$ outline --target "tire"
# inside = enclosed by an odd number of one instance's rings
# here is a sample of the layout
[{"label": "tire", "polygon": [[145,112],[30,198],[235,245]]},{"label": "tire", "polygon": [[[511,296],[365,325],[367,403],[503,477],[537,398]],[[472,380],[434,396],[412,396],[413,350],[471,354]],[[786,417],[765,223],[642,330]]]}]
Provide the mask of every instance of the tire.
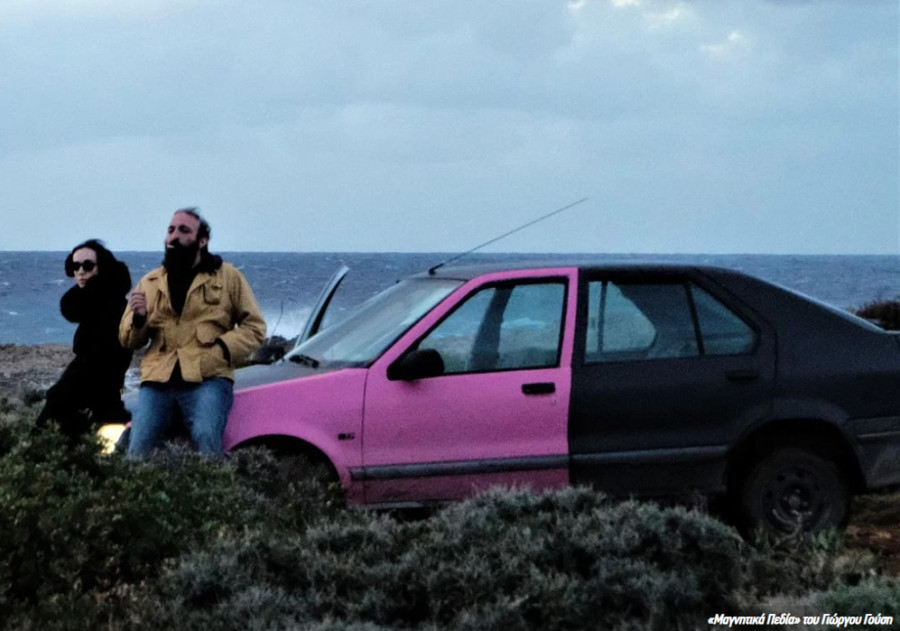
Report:
[{"label": "tire", "polygon": [[286,482],[294,481],[311,480],[324,485],[329,484],[335,481],[333,474],[327,464],[320,459],[315,458],[309,454],[305,453],[275,452],[280,474]]},{"label": "tire", "polygon": [[835,462],[813,451],[794,447],[777,449],[751,466],[741,486],[738,500],[742,524],[749,534],[759,528],[776,535],[791,535],[799,532],[812,534],[830,528],[842,528],[846,523],[849,501],[849,491],[846,478]]},{"label": "tire", "polygon": [[296,443],[285,441],[269,441],[271,442],[245,443],[229,453],[235,458],[239,471],[250,477],[254,477],[254,459],[253,452],[261,450],[266,459],[261,476],[256,477],[257,487],[263,494],[273,496],[284,492],[299,493],[308,498],[314,498],[321,501],[322,505],[335,506],[345,506],[344,493],[337,474],[325,457],[315,451],[298,448]]},{"label": "tire", "polygon": [[276,454],[280,477],[285,484],[291,484],[307,493],[316,497],[323,505],[334,506],[345,506],[345,497],[338,478],[335,472],[327,462],[308,453],[286,453],[282,452]]}]

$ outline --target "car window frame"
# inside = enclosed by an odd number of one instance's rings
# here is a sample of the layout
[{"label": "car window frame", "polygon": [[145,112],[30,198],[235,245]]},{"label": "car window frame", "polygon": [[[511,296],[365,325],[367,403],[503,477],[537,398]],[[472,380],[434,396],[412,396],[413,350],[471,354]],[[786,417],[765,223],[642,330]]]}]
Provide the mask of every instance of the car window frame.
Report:
[{"label": "car window frame", "polygon": [[563,288],[560,322],[555,359],[553,364],[542,366],[499,368],[485,370],[458,372],[423,378],[424,379],[445,378],[484,374],[497,374],[518,371],[551,370],[561,368],[563,349],[565,337],[572,279],[565,274],[539,277],[524,277],[489,281],[473,287],[454,304],[452,308],[411,343],[408,347],[394,362],[399,362],[407,355],[419,349],[421,342],[455,313],[473,297],[482,291],[493,289],[513,288],[518,286],[533,285],[562,284]]},{"label": "car window frame", "polygon": [[[583,367],[624,363],[698,360],[709,360],[717,358],[749,357],[758,354],[765,328],[747,313],[748,307],[733,297],[720,287],[688,271],[679,271],[656,270],[651,272],[630,270],[598,271],[584,270],[579,275],[575,338],[574,343],[574,363]],[[678,284],[685,288],[692,322],[699,351],[698,355],[668,357],[611,359],[606,361],[589,361],[587,354],[587,331],[590,284],[597,281],[624,284],[671,285]],[[703,290],[739,319],[753,332],[754,337],[752,347],[747,352],[726,354],[706,354],[692,285]]]},{"label": "car window frame", "polygon": [[[752,356],[758,351],[763,333],[762,327],[756,322],[748,317],[739,309],[722,297],[721,292],[717,292],[700,283],[695,279],[691,279],[690,284],[695,285],[705,292],[740,320],[752,331],[754,336],[753,343],[749,349],[745,352],[739,353],[726,353],[708,354],[704,352],[701,356],[709,358],[714,357],[741,357]],[[699,317],[699,310],[696,309],[696,303],[691,289],[691,302],[696,312],[698,336],[703,337],[703,332]]]}]

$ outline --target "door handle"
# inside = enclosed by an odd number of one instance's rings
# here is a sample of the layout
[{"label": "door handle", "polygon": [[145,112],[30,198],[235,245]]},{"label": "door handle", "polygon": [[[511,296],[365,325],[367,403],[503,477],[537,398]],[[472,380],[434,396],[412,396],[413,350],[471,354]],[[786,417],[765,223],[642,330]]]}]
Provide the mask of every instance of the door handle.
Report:
[{"label": "door handle", "polygon": [[727,379],[731,381],[751,381],[759,378],[759,371],[756,369],[737,369],[726,372]]},{"label": "door handle", "polygon": [[522,392],[527,395],[532,395],[551,394],[555,392],[555,383],[551,382],[540,382],[536,383],[527,383],[522,385]]}]

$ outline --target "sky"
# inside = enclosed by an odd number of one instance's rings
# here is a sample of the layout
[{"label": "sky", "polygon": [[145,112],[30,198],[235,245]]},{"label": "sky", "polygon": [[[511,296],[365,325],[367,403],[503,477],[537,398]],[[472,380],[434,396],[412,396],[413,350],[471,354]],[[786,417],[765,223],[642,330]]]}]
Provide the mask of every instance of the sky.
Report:
[{"label": "sky", "polygon": [[275,251],[462,252],[586,196],[588,200],[490,246],[484,251],[631,253],[900,254],[900,2],[885,0],[0,0],[0,250],[68,250],[83,239],[101,237],[113,251],[160,249],[173,210],[196,205],[212,224],[212,251]]}]

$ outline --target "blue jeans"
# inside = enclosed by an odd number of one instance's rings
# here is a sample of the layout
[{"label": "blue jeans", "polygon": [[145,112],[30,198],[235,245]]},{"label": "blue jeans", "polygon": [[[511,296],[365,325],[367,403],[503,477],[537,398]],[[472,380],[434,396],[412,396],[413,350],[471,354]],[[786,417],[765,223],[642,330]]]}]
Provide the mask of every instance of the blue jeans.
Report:
[{"label": "blue jeans", "polygon": [[219,455],[223,453],[222,438],[228,415],[233,402],[233,382],[227,378],[216,377],[207,379],[200,383],[182,382],[176,385],[164,383],[145,382],[140,389],[137,410],[132,421],[131,433],[127,452],[129,457],[143,456],[159,446],[162,439],[177,432],[179,411],[196,449],[202,454]]}]

